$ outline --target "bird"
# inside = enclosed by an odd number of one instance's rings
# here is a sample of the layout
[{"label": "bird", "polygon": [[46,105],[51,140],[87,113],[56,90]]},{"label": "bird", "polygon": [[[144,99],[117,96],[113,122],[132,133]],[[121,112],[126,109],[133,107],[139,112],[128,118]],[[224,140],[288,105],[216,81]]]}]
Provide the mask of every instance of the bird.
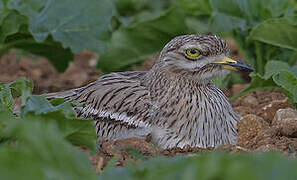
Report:
[{"label": "bird", "polygon": [[138,71],[116,72],[100,76],[97,80],[82,87],[55,93],[50,93],[45,96],[49,99],[63,98],[67,101],[76,101],[84,105],[80,107],[75,107],[78,118],[89,118],[94,120],[94,125],[99,142],[124,139],[129,138],[138,138],[143,139],[149,135],[151,135],[152,142],[157,146],[164,149],[192,147],[203,148],[208,148],[217,147],[224,144],[229,144],[236,145],[238,133],[237,130],[237,121],[242,117],[235,112],[224,93],[212,82],[212,78],[223,76],[233,70],[250,72],[254,69],[244,62],[236,60],[230,58],[230,50],[226,42],[218,36],[213,35],[195,34],[176,36],[166,44],[160,53],[155,63],[151,69],[147,71]]}]

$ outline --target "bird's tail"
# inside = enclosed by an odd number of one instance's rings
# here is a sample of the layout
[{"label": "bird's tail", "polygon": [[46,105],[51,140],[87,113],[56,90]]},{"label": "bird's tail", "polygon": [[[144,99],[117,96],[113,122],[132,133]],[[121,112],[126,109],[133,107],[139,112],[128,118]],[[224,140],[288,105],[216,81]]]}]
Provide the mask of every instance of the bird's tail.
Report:
[{"label": "bird's tail", "polygon": [[60,98],[64,98],[66,101],[70,101],[74,99],[75,99],[75,98],[83,89],[83,87],[75,89],[73,89],[59,92],[49,93],[48,93],[44,96],[49,100]]},{"label": "bird's tail", "polygon": [[72,90],[66,90],[68,91],[63,91],[59,92],[49,93],[45,95],[48,100],[50,100],[60,98],[64,98],[68,100],[72,98],[71,97],[75,95],[75,92]]},{"label": "bird's tail", "polygon": [[74,89],[63,91],[60,92],[48,93],[45,95],[48,100],[60,98],[64,98],[67,101],[71,101],[73,100],[82,93],[82,92],[95,84],[95,82],[91,83],[85,86]]}]

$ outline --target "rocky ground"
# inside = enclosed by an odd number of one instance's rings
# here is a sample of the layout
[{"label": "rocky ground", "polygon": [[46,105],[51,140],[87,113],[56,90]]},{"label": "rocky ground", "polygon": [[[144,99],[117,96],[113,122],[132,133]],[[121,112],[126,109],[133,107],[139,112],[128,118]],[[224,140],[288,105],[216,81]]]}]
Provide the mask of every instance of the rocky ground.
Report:
[{"label": "rocky ground", "polygon": [[[296,157],[297,149],[297,111],[293,108],[288,99],[284,94],[278,91],[273,91],[258,91],[250,93],[233,101],[232,105],[235,110],[243,116],[238,125],[239,137],[237,146],[232,146],[226,145],[218,148],[233,153],[242,152],[253,153],[271,151],[279,151]],[[40,58],[30,55],[20,56],[13,52],[3,56],[0,61],[0,82],[9,82],[14,80],[21,76],[28,77],[34,81],[34,93],[39,94],[68,89],[84,85],[97,79],[101,74],[99,70],[94,67],[96,63],[97,56],[91,52],[85,51],[75,56],[75,59],[64,73],[58,73],[50,63],[46,59]],[[161,150],[154,146],[150,141],[150,136],[146,141],[133,138],[114,142],[106,142],[102,144],[98,153],[94,155],[89,155],[93,162],[96,170],[100,172],[105,165],[114,157],[118,157],[116,165],[122,165],[132,159],[141,159],[157,155],[173,156],[182,153],[191,154],[195,152],[211,151],[212,149],[202,150],[204,149],[191,148],[179,149]],[[228,96],[235,94],[246,87],[246,84],[236,84],[225,91]],[[145,70],[150,68],[153,64],[153,60],[148,60],[143,66],[133,68],[137,70]]]}]

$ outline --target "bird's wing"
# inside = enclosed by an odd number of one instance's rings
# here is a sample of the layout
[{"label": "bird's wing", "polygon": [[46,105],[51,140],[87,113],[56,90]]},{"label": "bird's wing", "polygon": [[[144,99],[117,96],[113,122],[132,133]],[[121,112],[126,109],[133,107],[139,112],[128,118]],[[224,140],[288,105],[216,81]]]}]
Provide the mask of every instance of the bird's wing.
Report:
[{"label": "bird's wing", "polygon": [[102,76],[96,81],[80,88],[57,93],[51,93],[47,95],[47,99],[60,98],[64,98],[69,101],[75,100],[84,105],[77,109],[78,117],[87,118],[91,118],[97,121],[101,121],[101,124],[107,124],[119,125],[129,128],[137,128],[150,127],[150,97],[149,92],[146,87],[142,85],[141,80],[146,72],[132,72],[114,73]]}]

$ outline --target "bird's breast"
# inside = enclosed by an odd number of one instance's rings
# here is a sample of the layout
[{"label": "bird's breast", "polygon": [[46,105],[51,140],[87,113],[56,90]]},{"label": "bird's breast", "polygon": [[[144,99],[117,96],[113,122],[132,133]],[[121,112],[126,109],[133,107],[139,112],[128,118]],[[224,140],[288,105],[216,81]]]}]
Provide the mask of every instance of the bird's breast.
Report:
[{"label": "bird's breast", "polygon": [[204,147],[212,147],[225,142],[233,143],[234,139],[233,137],[237,135],[237,130],[236,121],[240,118],[233,110],[227,99],[221,90],[220,90],[213,85],[189,87],[189,85],[186,85],[172,86],[158,92],[156,97],[153,102],[155,109],[153,120],[156,126],[160,131],[164,130],[163,134],[161,133],[163,137],[159,141],[163,144],[167,144],[171,145],[175,143],[178,146],[182,147],[186,145]]}]

